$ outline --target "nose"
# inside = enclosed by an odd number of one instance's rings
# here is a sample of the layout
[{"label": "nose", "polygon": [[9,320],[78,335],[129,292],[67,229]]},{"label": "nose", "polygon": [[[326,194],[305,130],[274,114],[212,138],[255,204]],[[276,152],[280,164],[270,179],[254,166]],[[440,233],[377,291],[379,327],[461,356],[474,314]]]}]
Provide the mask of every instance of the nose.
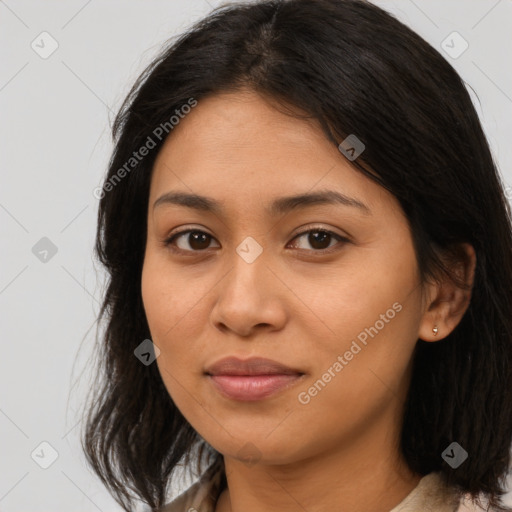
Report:
[{"label": "nose", "polygon": [[275,271],[269,267],[263,253],[251,263],[235,252],[232,267],[215,288],[217,295],[210,317],[213,325],[218,329],[224,332],[230,331],[242,337],[250,337],[258,331],[264,329],[271,331],[282,329],[287,319],[286,298],[287,288],[276,275]]}]

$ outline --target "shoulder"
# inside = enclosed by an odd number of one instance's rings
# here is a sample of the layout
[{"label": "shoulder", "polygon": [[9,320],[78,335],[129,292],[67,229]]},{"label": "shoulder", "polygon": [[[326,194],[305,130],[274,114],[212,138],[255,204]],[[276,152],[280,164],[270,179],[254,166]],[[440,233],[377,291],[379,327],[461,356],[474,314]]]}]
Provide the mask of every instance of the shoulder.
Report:
[{"label": "shoulder", "polygon": [[183,493],[159,510],[159,512],[214,512],[216,503],[221,492],[222,492],[225,479],[224,466],[222,457],[219,457],[203,474],[200,478]]},{"label": "shoulder", "polygon": [[391,512],[455,512],[459,511],[462,495],[455,489],[446,484],[440,473],[436,472],[432,472],[424,476],[417,485],[404,500],[395,507]]},{"label": "shoulder", "polygon": [[[469,495],[463,493],[453,487],[448,485],[440,472],[433,472],[424,476],[420,481],[417,486],[404,500],[391,510],[391,512],[484,512],[487,508],[481,508],[471,500]],[[482,497],[481,500],[483,505],[487,507],[486,499]]]}]

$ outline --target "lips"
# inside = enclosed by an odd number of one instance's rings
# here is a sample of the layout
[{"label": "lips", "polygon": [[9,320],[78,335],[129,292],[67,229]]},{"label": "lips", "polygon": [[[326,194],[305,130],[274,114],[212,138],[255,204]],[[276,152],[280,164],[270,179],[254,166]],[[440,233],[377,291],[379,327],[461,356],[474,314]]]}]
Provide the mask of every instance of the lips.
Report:
[{"label": "lips", "polygon": [[296,384],[305,374],[297,369],[291,368],[275,361],[263,358],[252,358],[244,361],[234,357],[230,357],[221,360],[206,369],[205,373],[217,391],[227,398],[240,401],[255,401],[267,398]]},{"label": "lips", "polygon": [[229,357],[221,360],[208,367],[205,372],[209,375],[230,375],[234,376],[273,375],[285,375],[304,374],[300,370],[294,369],[272,360],[264,358],[251,358],[246,360],[242,360],[235,357]]}]

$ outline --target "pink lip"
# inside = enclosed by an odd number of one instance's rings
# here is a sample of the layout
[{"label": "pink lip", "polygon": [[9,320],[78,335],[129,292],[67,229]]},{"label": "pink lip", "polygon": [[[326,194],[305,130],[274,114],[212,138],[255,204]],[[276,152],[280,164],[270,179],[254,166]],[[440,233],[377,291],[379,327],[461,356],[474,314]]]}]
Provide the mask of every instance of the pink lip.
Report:
[{"label": "pink lip", "polygon": [[264,399],[288,387],[303,376],[299,374],[289,375],[275,375],[241,376],[218,375],[209,377],[220,392],[225,396],[234,400],[253,401]]},{"label": "pink lip", "polygon": [[271,360],[263,358],[252,358],[244,361],[234,357],[230,357],[221,360],[209,367],[205,372],[218,391],[225,396],[234,400],[251,401],[261,400],[289,387],[302,377],[304,373]]},{"label": "pink lip", "polygon": [[266,358],[254,357],[244,360],[232,356],[219,360],[212,365],[206,368],[205,373],[212,375],[236,375],[240,376],[257,375],[266,375],[279,374],[290,375],[304,373],[297,369],[291,368],[275,361]]}]

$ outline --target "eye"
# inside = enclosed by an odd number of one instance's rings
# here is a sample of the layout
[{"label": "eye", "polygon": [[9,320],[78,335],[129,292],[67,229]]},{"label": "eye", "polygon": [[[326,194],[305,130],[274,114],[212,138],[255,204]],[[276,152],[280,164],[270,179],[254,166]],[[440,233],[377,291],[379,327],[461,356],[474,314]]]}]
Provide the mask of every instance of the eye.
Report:
[{"label": "eye", "polygon": [[[199,252],[208,249],[210,243],[214,238],[206,232],[198,230],[185,230],[174,234],[172,236],[165,240],[164,245],[170,247],[172,251],[181,252]],[[183,238],[185,247],[181,247],[174,242],[179,239]],[[184,236],[188,234],[188,237]],[[189,247],[186,247],[187,243]]]},{"label": "eye", "polygon": [[[200,230],[193,230],[189,229],[175,233],[164,241],[164,245],[168,247],[175,252],[200,252],[210,248],[211,241],[216,239],[212,235]],[[303,250],[320,253],[328,253],[332,252],[333,247],[337,250],[336,243],[332,244],[332,242],[350,242],[350,240],[329,230],[318,228],[312,228],[296,235],[292,240],[300,240],[302,237],[308,245],[309,244],[312,249],[303,246],[295,247]],[[183,241],[180,247],[179,241]]]},{"label": "eye", "polygon": [[332,252],[333,246],[336,250],[336,244],[331,245],[331,242],[339,241],[337,242],[349,242],[350,240],[329,230],[318,228],[313,228],[298,234],[293,240],[299,240],[303,238],[306,244],[314,249],[310,249],[307,247],[297,247],[300,249],[316,252],[326,253],[327,252]]}]

